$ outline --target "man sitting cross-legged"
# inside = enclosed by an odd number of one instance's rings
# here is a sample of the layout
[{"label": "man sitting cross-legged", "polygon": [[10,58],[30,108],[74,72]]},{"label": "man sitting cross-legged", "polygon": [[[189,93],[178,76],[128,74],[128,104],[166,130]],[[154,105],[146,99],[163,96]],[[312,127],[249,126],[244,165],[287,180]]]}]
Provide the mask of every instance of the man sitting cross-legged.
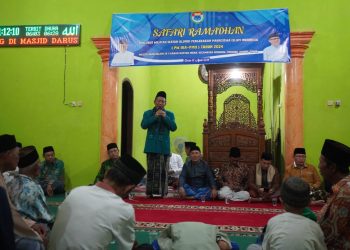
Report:
[{"label": "man sitting cross-legged", "polygon": [[251,197],[251,201],[271,201],[272,196],[279,196],[279,188],[280,184],[279,183],[280,179],[278,171],[272,164],[271,166],[272,160],[272,155],[269,153],[263,152],[261,156],[261,160],[256,166],[250,173],[249,184],[249,192]]},{"label": "man sitting cross-legged", "polygon": [[219,174],[219,180],[218,180],[222,187],[219,191],[219,198],[224,199],[228,198],[228,199],[236,201],[244,201],[250,199],[249,193],[246,191],[248,187],[249,171],[249,167],[244,163],[240,159],[241,154],[240,153],[240,149],[236,147],[232,147],[230,150],[229,159],[229,163],[224,165]]},{"label": "man sitting cross-legged", "polygon": [[184,164],[179,180],[179,194],[181,198],[194,199],[215,199],[217,195],[217,192],[214,177],[212,171],[208,165],[205,161],[201,160],[201,152],[199,146],[193,146],[190,151],[190,158],[192,159]]},{"label": "man sitting cross-legged", "polygon": [[43,155],[45,160],[41,162],[40,169],[40,174],[38,180],[42,188],[47,195],[51,196],[55,194],[60,194],[65,192],[64,167],[64,162],[61,160],[55,157],[55,152],[53,146],[47,146],[43,148]]}]

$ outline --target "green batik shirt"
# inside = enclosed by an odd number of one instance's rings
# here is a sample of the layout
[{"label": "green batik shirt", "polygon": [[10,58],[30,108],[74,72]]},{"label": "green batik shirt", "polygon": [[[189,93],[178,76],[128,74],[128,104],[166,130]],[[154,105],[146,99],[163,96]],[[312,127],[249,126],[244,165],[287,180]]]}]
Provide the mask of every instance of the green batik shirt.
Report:
[{"label": "green batik shirt", "polygon": [[104,176],[108,169],[109,170],[112,166],[113,160],[111,159],[109,159],[105,161],[101,164],[101,167],[95,179],[94,183],[96,183],[103,180],[104,178]]},{"label": "green batik shirt", "polygon": [[40,167],[39,183],[40,182],[45,182],[45,180],[48,184],[52,184],[56,181],[62,181],[60,182],[64,183],[64,162],[56,158],[54,163],[52,164],[47,163],[45,160],[41,162]]}]

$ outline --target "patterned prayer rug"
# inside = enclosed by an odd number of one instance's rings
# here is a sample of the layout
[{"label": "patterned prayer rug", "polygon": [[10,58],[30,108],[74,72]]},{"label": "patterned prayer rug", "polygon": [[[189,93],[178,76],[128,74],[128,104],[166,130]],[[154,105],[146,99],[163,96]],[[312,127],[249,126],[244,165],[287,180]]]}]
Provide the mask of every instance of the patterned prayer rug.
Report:
[{"label": "patterned prayer rug", "polygon": [[181,200],[177,198],[149,199],[144,197],[136,196],[129,200],[125,200],[134,206],[136,219],[136,227],[140,229],[161,230],[165,228],[170,224],[185,221],[196,221],[216,225],[223,231],[240,235],[258,235],[271,217],[283,212],[280,204],[275,207],[268,203],[229,202],[227,205],[224,201],[208,201],[204,202],[193,200]]},{"label": "patterned prayer rug", "polygon": [[[183,200],[174,197],[175,193],[170,193],[167,198],[149,199],[145,197],[144,193],[139,192],[135,192],[130,198],[124,200],[133,205],[135,209],[136,224],[135,227],[137,240],[140,244],[145,243],[151,243],[159,234],[163,230],[171,224],[186,221],[194,221],[217,225],[221,231],[227,233],[230,239],[238,243],[242,249],[246,249],[248,245],[255,242],[257,237],[270,218],[283,212],[281,205],[274,206],[270,203],[229,202],[229,204],[225,204],[225,201],[207,201],[203,202],[194,200]],[[64,199],[64,195],[47,197],[47,202],[52,213],[56,215],[58,207]],[[312,207],[313,210],[317,212],[321,207]],[[116,249],[115,244],[111,244],[110,250]]]},{"label": "patterned prayer rug", "polygon": [[[142,190],[138,190],[125,201],[133,205],[135,210],[136,224],[136,229],[143,231],[160,231],[164,229],[169,225],[174,223],[186,221],[193,221],[206,223],[216,225],[223,231],[232,235],[241,235],[258,236],[270,218],[283,212],[281,204],[274,206],[270,203],[229,202],[227,205],[224,201],[218,200],[201,202],[196,200],[183,200],[173,196],[176,194],[171,190],[167,198],[153,198],[155,199],[146,198]],[[48,204],[51,210],[56,214],[57,208],[63,200],[64,196],[56,198],[48,198]],[[321,208],[319,207],[311,207],[316,212]]]}]

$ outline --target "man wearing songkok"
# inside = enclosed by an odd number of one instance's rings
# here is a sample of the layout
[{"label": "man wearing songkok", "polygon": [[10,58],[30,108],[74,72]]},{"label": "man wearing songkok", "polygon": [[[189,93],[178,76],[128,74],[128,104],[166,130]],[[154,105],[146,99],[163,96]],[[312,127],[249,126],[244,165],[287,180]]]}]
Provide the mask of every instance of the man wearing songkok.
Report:
[{"label": "man wearing songkok", "polygon": [[319,161],[319,166],[320,172],[324,179],[332,184],[332,188],[333,192],[326,204],[319,213],[319,223],[324,233],[326,242],[328,249],[341,250],[350,249],[350,177],[349,173],[350,159],[350,148],[342,143],[332,140],[326,138],[322,149]]},{"label": "man wearing songkok", "polygon": [[64,165],[63,161],[55,157],[55,152],[53,146],[48,146],[43,148],[43,155],[45,160],[41,162],[40,169],[40,174],[38,180],[42,188],[47,195],[51,196],[55,194],[65,193],[64,180]]},{"label": "man wearing songkok", "polygon": [[247,191],[248,187],[249,171],[249,167],[244,163],[240,159],[241,156],[239,147],[231,147],[229,155],[229,163],[224,164],[222,168],[219,173],[219,180],[218,180],[222,187],[219,191],[219,198],[224,199],[228,198],[228,199],[236,201],[244,201],[250,199],[249,192]]},{"label": "man wearing songkok", "polygon": [[187,141],[185,143],[184,141],[185,148],[186,158],[185,162],[189,161],[191,160],[190,155],[190,149],[195,146],[196,146],[196,143],[195,142]]},{"label": "man wearing songkok", "polygon": [[171,153],[171,157],[170,158],[168,176],[169,182],[169,186],[173,186],[174,189],[176,189],[178,185],[179,177],[180,174],[182,170],[183,164],[184,166],[182,158],[179,154],[173,153]]},{"label": "man wearing songkok", "polygon": [[[7,171],[3,173],[4,178],[5,178],[11,173],[18,173],[19,169],[17,165],[15,169],[16,170],[11,171]],[[16,142],[16,144],[19,149],[19,151],[22,147],[22,143],[18,142]]]},{"label": "man wearing songkok", "polygon": [[212,171],[206,162],[201,159],[201,154],[200,149],[197,145],[191,148],[190,153],[191,161],[185,163],[181,172],[179,180],[179,194],[181,198],[194,199],[199,199],[197,200],[206,199],[215,199],[217,195],[217,191],[214,178]]},{"label": "man wearing songkok", "polygon": [[107,146],[107,151],[109,158],[110,159],[105,160],[101,165],[101,167],[95,179],[94,183],[99,182],[97,181],[102,181],[106,172],[112,167],[114,161],[115,162],[119,157],[119,151],[118,147],[116,143],[109,143]]},{"label": "man wearing songkok", "polygon": [[[8,197],[10,205],[13,222],[14,226],[14,230],[16,245],[16,249],[32,249],[36,250],[43,249],[42,239],[46,237],[42,226],[38,224],[31,220],[27,220],[23,219],[21,215],[17,211],[13,205]],[[0,169],[1,173],[8,171],[13,171],[18,164],[19,158],[19,149],[17,146],[15,136],[13,135],[3,134],[5,135],[0,135]],[[4,188],[8,196],[8,192],[2,174],[0,174],[0,187]]]},{"label": "man wearing songkok", "polygon": [[127,154],[120,157],[107,172],[102,182],[98,182],[93,186],[84,186],[73,189],[63,202],[59,207],[58,212],[51,234],[49,245],[49,249],[107,249],[111,241],[115,239],[118,250],[128,250],[132,249],[135,239],[134,225],[135,221],[134,209],[132,205],[123,201],[144,176],[146,172],[140,163]]},{"label": "man wearing songkok", "polygon": [[281,189],[281,199],[285,212],[274,217],[269,220],[266,228],[266,232],[262,244],[262,248],[252,247],[253,246],[248,247],[249,250],[254,249],[273,249],[294,250],[298,249],[309,250],[323,250],[327,249],[324,240],[324,235],[319,225],[314,221],[302,215],[304,208],[307,207],[310,202],[310,188],[308,184],[299,177],[291,177],[283,182]]},{"label": "man wearing songkok", "polygon": [[254,200],[259,201],[271,201],[272,196],[278,196],[280,184],[280,177],[278,171],[272,164],[272,155],[269,153],[263,152],[260,161],[252,171],[250,171],[249,186],[249,191],[250,195]]},{"label": "man wearing songkok", "polygon": [[320,176],[319,175],[316,169],[313,165],[306,163],[306,153],[305,148],[295,148],[294,153],[294,162],[290,165],[286,167],[284,175],[284,180],[292,176],[296,176],[303,179],[306,182],[310,185],[311,190],[316,190],[320,188],[321,184]]},{"label": "man wearing songkok", "polygon": [[53,222],[53,218],[50,213],[46,203],[46,199],[42,187],[33,180],[40,174],[39,156],[35,147],[33,146],[28,146],[21,149],[19,155],[20,157],[18,165],[19,169],[19,173],[10,173],[8,177],[5,177],[5,181],[10,198],[17,210],[23,217],[28,218],[38,223],[43,223],[50,226]]},{"label": "man wearing songkok", "polygon": [[144,150],[147,155],[147,172],[146,195],[150,197],[162,197],[167,195],[168,191],[168,179],[169,159],[171,154],[170,147],[170,131],[175,131],[177,128],[174,115],[171,111],[165,110],[166,102],[166,93],[163,91],[159,91],[154,100],[154,108],[151,109],[144,112],[141,126],[143,129],[147,129],[147,133]]}]

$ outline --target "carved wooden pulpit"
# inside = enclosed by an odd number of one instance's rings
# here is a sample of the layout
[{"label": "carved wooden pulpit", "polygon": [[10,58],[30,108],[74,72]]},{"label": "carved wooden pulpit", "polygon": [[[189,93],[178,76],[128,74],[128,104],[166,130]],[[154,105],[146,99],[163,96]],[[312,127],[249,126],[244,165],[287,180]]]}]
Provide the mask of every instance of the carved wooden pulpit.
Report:
[{"label": "carved wooden pulpit", "polygon": [[[262,108],[262,77],[264,64],[222,64],[220,65],[206,65],[208,73],[208,118],[204,120],[203,129],[203,154],[204,158],[212,168],[221,168],[222,164],[228,161],[230,148],[234,146],[239,147],[241,151],[241,159],[250,167],[254,166],[259,160],[261,154],[264,150],[265,146],[265,132]],[[234,93],[228,96],[222,104],[217,104],[217,96],[227,91],[234,86],[241,86],[256,94],[257,98],[257,106],[252,108],[251,103],[247,97],[238,93]],[[217,114],[217,105],[223,105],[223,113]],[[252,109],[257,109],[257,118],[253,114]]]}]

